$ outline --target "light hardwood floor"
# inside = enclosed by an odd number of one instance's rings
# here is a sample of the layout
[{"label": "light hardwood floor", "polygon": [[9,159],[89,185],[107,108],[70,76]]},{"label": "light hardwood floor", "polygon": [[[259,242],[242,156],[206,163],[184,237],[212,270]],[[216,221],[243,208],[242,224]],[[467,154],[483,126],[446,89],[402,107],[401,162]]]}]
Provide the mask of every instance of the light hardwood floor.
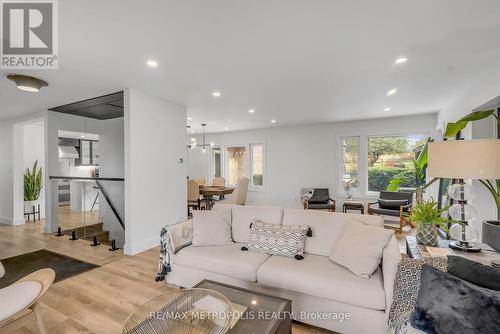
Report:
[{"label": "light hardwood floor", "polygon": [[[67,236],[57,237],[43,233],[43,222],[31,223],[14,227],[0,224],[0,258],[5,258],[41,249],[45,249],[100,265],[101,267],[54,284],[41,300],[42,311],[44,315],[49,333],[53,334],[90,333],[101,333],[106,334],[121,333],[121,327],[130,313],[142,304],[151,299],[172,289],[163,282],[158,283],[154,281],[157,270],[159,247],[134,256],[124,256],[121,251],[109,252],[107,246],[90,247],[88,241],[83,240],[69,241]],[[293,329],[294,334],[313,334],[332,333],[325,330],[294,324]],[[15,332],[14,334],[29,334],[38,333],[34,323]]]}]

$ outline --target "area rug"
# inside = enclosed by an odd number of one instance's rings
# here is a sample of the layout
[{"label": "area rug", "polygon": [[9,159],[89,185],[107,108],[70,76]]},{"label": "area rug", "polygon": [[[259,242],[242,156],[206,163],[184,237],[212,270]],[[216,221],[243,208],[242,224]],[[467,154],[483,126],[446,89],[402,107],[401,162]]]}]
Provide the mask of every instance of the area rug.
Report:
[{"label": "area rug", "polygon": [[0,289],[11,284],[29,274],[43,268],[51,268],[56,272],[55,283],[98,267],[99,266],[72,258],[64,255],[42,249],[36,251],[0,260],[5,269],[5,275],[0,280]]}]

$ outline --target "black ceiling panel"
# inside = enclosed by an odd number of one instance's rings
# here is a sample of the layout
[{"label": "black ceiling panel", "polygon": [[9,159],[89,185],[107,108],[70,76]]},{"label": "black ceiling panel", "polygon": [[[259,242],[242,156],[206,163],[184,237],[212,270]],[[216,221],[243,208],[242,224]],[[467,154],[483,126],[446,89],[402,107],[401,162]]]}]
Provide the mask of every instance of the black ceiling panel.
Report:
[{"label": "black ceiling panel", "polygon": [[123,91],[111,94],[86,100],[52,108],[48,110],[78,116],[86,117],[100,120],[104,120],[123,117],[124,113],[123,109],[124,105],[124,96]]}]

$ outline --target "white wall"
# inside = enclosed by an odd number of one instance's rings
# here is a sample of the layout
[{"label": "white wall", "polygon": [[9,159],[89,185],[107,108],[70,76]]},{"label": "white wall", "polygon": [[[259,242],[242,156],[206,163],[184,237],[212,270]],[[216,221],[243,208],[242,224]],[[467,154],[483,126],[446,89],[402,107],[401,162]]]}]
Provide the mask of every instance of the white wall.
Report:
[{"label": "white wall", "polygon": [[7,224],[12,224],[13,218],[13,175],[12,171],[13,151],[13,126],[11,122],[0,122],[0,197],[0,223]]},{"label": "white wall", "polygon": [[[34,162],[38,160],[38,166],[42,168],[42,173],[45,173],[44,167],[45,165],[45,135],[44,131],[45,131],[43,120],[42,120],[31,123],[25,124],[22,127],[23,144],[22,142],[23,164],[23,171],[27,168],[31,168]],[[45,192],[42,188],[38,201],[40,205],[40,216],[43,220],[45,217]],[[20,218],[24,218],[22,214]]]},{"label": "white wall", "polygon": [[161,227],[186,219],[186,167],[184,163],[180,163],[180,159],[185,160],[186,152],[185,134],[186,126],[186,108],[132,89],[125,92],[125,201],[126,243],[124,249],[125,253],[131,255],[159,245],[159,238]]},{"label": "white wall", "polygon": [[[402,134],[427,134],[433,137],[439,136],[435,129],[436,121],[436,113],[427,115],[358,121],[328,123],[315,125],[220,133],[207,135],[207,140],[222,146],[226,145],[256,143],[264,143],[266,148],[265,165],[265,191],[248,192],[247,203],[251,205],[278,205],[288,207],[300,207],[300,188],[305,187],[329,187],[332,194],[339,198],[345,196],[341,190],[340,155],[340,145],[339,138],[343,136],[360,136]],[[207,151],[204,155],[199,149],[189,150],[188,169],[189,177],[193,178],[201,175],[209,178],[210,155]],[[366,168],[360,171],[360,183],[366,182]],[[360,168],[366,157],[360,155]],[[366,199],[366,196],[361,195],[356,197]]]},{"label": "white wall", "polygon": [[19,224],[24,223],[23,210],[23,173],[25,168],[24,164],[23,141],[23,133],[21,129],[23,125],[38,122],[43,118],[43,113],[40,112],[27,115],[17,118],[0,122],[0,197],[0,223],[7,224]]}]

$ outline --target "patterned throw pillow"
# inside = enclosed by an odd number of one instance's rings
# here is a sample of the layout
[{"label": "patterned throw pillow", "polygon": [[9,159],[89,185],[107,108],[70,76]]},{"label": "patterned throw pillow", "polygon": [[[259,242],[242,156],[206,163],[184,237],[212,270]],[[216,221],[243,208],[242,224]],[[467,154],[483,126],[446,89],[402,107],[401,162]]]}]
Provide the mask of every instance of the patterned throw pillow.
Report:
[{"label": "patterned throw pillow", "polygon": [[416,302],[420,286],[421,270],[423,265],[426,264],[445,272],[447,271],[447,257],[424,257],[421,259],[403,258],[397,266],[396,274],[394,283],[393,298],[389,313],[389,327],[393,329],[395,334],[401,334],[406,333],[407,327]]},{"label": "patterned throw pillow", "polygon": [[264,253],[272,255],[277,255],[290,257],[294,257],[298,260],[303,259],[304,250],[306,237],[310,231],[308,226],[304,225],[287,225],[271,224],[258,221],[254,221],[250,227],[250,235],[247,250]]}]

